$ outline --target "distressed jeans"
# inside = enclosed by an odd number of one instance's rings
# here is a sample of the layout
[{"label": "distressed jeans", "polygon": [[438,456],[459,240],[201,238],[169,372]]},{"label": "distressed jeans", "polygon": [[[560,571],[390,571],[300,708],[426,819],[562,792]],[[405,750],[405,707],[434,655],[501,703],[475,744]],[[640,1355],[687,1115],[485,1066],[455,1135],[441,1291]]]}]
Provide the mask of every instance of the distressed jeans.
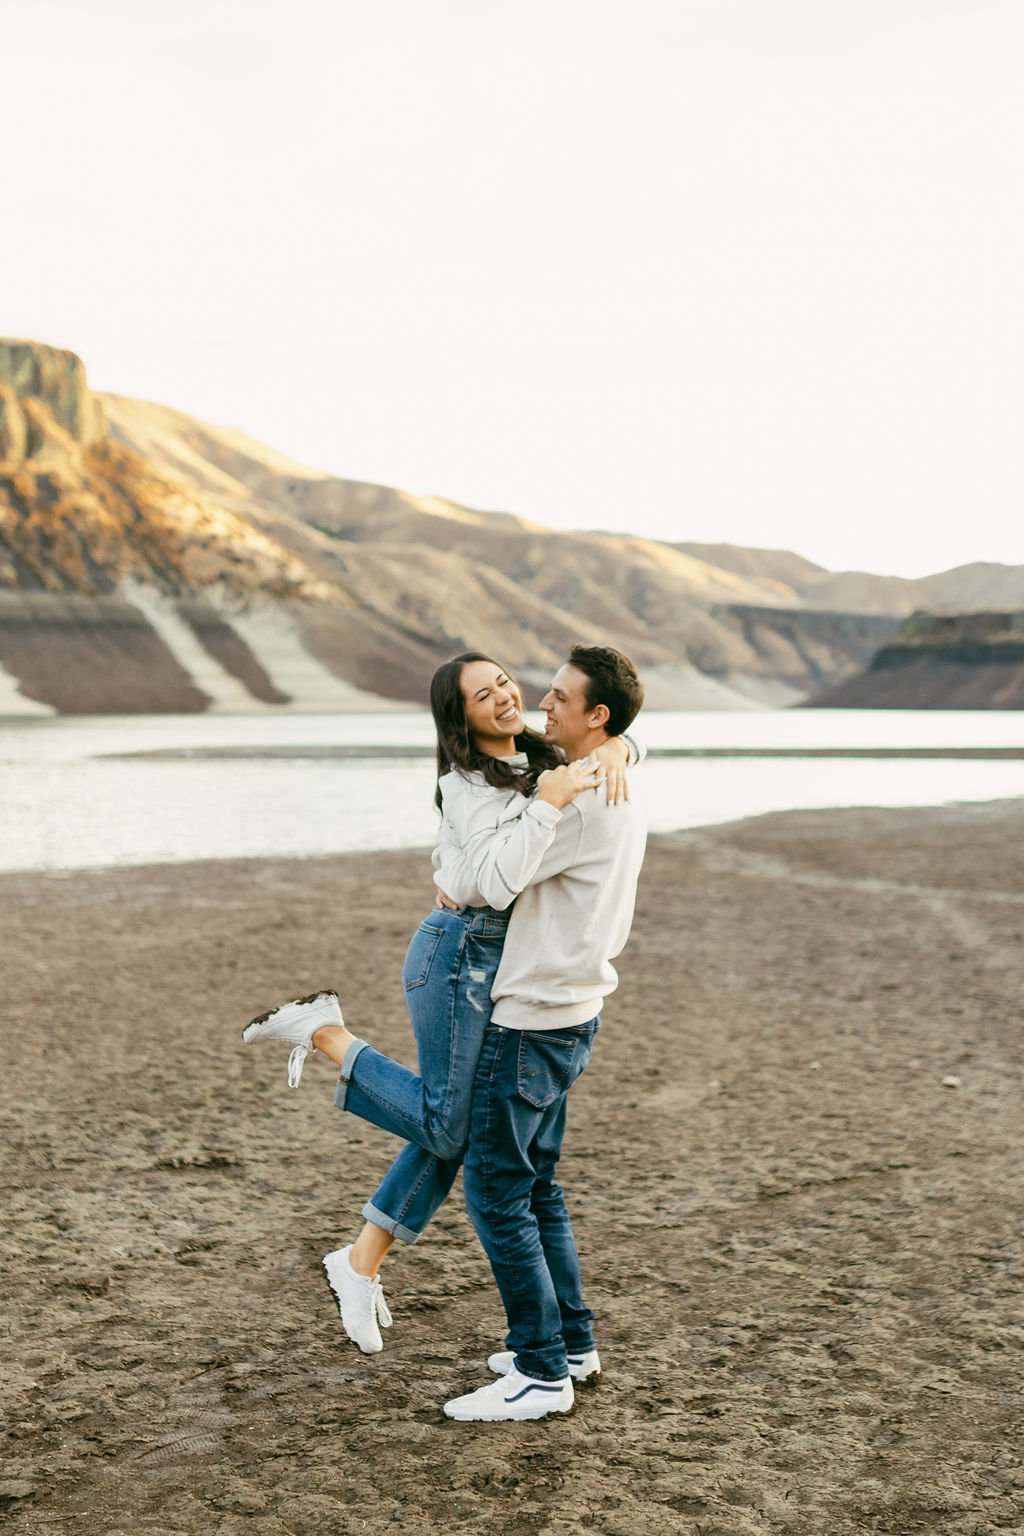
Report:
[{"label": "distressed jeans", "polygon": [[510,1325],[505,1345],[514,1351],[516,1369],[537,1380],[562,1380],[568,1373],[567,1352],[586,1353],[594,1348],[593,1315],[583,1299],[577,1248],[563,1192],[554,1177],[565,1131],[568,1090],[587,1065],[599,1019],[579,1026],[552,1030],[517,1030],[491,1024],[486,1030],[476,1075],[469,1144],[465,1155],[464,1184],[467,1209],[491,1264]]},{"label": "distressed jeans", "polygon": [[456,1177],[468,1137],[475,1072],[491,1010],[491,992],[512,911],[498,913],[487,907],[434,911],[414,934],[405,958],[403,981],[418,1052],[419,1075],[357,1039],[346,1054],[334,1100],[337,1106],[408,1141],[363,1211],[364,1217],[405,1242],[414,1243],[447,1196]]}]

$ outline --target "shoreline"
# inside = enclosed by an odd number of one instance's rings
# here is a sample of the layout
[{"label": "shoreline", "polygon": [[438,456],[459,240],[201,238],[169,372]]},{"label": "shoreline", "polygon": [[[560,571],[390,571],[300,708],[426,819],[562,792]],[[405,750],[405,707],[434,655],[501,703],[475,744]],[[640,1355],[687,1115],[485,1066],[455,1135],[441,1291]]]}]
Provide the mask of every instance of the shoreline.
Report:
[{"label": "shoreline", "polygon": [[287,1536],[326,1531],[384,1536],[416,1510],[421,1529],[468,1535],[504,1521],[524,1536],[630,1536],[644,1528],[679,1536],[857,1536],[865,1530],[991,1536],[1024,1520],[1013,1438],[1019,1427],[1019,1378],[1012,1355],[1024,1254],[1015,1187],[1021,1165],[1024,801],[926,808],[783,812],[653,837],[618,993],[609,1002],[592,1064],[573,1093],[563,1166],[606,1374],[563,1423],[460,1427],[442,1420],[443,1398],[480,1384],[482,1360],[502,1339],[498,1300],[457,1191],[422,1242],[397,1256],[384,1278],[395,1321],[382,1356],[364,1357],[345,1341],[320,1276],[319,1256],[348,1237],[395,1143],[332,1106],[333,1073],[312,1059],[298,1093],[284,1087],[286,1053],[243,1049],[237,1031],[274,1000],[337,984],[351,1026],[406,1061],[412,1052],[399,971],[406,941],[431,902],[428,864],[420,851],[170,864],[0,876],[9,1061],[0,1107],[15,1170],[0,1234],[12,1307],[1,1399],[8,1425],[0,1499],[14,1533],[70,1522],[82,1531]]},{"label": "shoreline", "polygon": [[[437,750],[431,745],[398,746],[320,745],[301,747],[272,745],[265,747],[242,746],[152,749],[99,754],[103,761],[126,761],[311,760],[328,759],[370,761],[381,759],[434,759]],[[699,747],[654,747],[647,748],[646,758],[724,758],[899,759],[922,760],[935,759],[1024,760],[1024,747],[879,748],[835,747],[823,748]]]}]

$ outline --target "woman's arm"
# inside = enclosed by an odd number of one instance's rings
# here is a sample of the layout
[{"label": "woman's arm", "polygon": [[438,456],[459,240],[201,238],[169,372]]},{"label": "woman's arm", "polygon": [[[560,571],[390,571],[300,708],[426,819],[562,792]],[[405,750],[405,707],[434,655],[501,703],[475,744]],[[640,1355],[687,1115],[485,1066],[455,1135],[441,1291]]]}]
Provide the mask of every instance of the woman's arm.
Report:
[{"label": "woman's arm", "polygon": [[580,794],[598,783],[592,764],[584,762],[564,765],[540,775],[535,796],[509,815],[507,807],[499,814],[478,794],[455,792],[452,797],[452,828],[466,856],[469,870],[486,904],[504,911],[532,879],[555,836],[564,809]]},{"label": "woman's arm", "polygon": [[465,851],[458,841],[447,817],[443,814],[436,844],[431,856],[434,869],[434,885],[448,899],[443,904],[458,908],[481,905],[482,898],[471,872]]},{"label": "woman's arm", "polygon": [[593,750],[591,755],[597,765],[598,778],[604,782],[605,786],[607,803],[614,805],[629,798],[626,769],[629,764],[630,756],[628,748],[622,738],[611,738]]},{"label": "woman's arm", "polygon": [[642,761],[646,755],[646,748],[639,744],[631,737],[624,734],[617,737],[610,737],[592,752],[592,756],[598,764],[598,778],[605,783],[607,803],[617,804],[630,798],[626,770]]}]

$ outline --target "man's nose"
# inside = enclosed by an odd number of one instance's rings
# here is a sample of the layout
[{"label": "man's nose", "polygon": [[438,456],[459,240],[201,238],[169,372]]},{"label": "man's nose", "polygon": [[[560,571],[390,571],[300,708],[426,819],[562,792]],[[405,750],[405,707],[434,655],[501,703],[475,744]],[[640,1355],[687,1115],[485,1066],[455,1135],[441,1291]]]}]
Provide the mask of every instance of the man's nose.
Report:
[{"label": "man's nose", "polygon": [[542,698],[538,707],[542,710],[547,710],[554,701],[553,694],[550,692]]}]

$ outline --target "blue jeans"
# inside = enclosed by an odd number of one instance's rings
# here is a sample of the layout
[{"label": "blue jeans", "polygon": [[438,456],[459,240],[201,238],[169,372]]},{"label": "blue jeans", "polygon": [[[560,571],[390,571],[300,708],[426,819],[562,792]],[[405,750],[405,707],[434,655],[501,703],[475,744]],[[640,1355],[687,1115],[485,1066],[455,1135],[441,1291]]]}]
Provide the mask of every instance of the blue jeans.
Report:
[{"label": "blue jeans", "polygon": [[509,1326],[506,1345],[514,1351],[517,1370],[540,1380],[560,1380],[568,1374],[567,1354],[593,1350],[592,1313],[583,1300],[577,1249],[563,1193],[554,1176],[562,1146],[569,1088],[587,1065],[599,1020],[579,1026],[548,1031],[521,1031],[491,1024],[486,1030],[475,1082],[469,1145],[465,1154],[464,1183],[467,1208],[498,1283]]},{"label": "blue jeans", "polygon": [[434,911],[414,934],[405,958],[403,981],[418,1052],[419,1076],[358,1039],[346,1054],[335,1098],[336,1105],[408,1141],[363,1211],[364,1217],[406,1242],[414,1242],[448,1195],[461,1163],[468,1135],[475,1072],[486,1027],[491,1015],[491,990],[502,952],[511,910],[499,913],[485,907]]}]

